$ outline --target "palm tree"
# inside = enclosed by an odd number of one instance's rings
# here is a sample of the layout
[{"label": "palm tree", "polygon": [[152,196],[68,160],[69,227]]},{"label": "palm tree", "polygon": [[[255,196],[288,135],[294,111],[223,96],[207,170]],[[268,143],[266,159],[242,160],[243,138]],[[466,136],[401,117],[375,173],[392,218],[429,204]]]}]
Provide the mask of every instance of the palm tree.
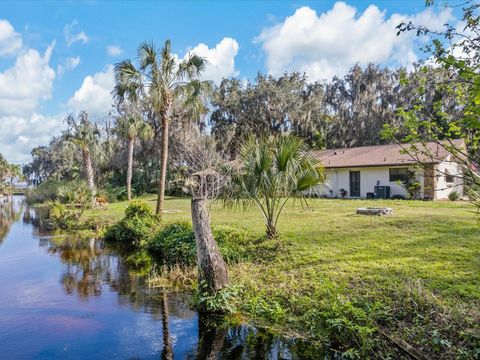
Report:
[{"label": "palm tree", "polygon": [[275,238],[277,234],[277,226],[280,215],[287,201],[294,196],[303,198],[306,192],[324,181],[324,172],[322,166],[311,154],[301,139],[294,136],[289,135],[272,138],[250,138],[241,150],[240,167],[233,163],[228,164],[229,170],[233,172],[233,198],[254,203],[262,213],[266,227],[266,234],[268,238]]},{"label": "palm tree", "polygon": [[210,87],[210,83],[201,81],[201,75],[206,66],[206,60],[191,52],[179,62],[171,52],[171,44],[168,39],[160,51],[151,43],[141,43],[138,49],[139,67],[135,67],[131,60],[125,60],[115,65],[115,82],[114,95],[118,102],[123,102],[126,98],[135,103],[142,99],[148,104],[149,110],[155,118],[156,122],[160,124],[161,134],[160,169],[156,213],[161,218],[163,210],[168,154],[169,124],[172,114],[172,105],[180,102],[188,105],[193,102],[193,97],[198,97],[200,91]]},{"label": "palm tree", "polygon": [[91,201],[93,207],[95,204],[95,189],[94,174],[91,157],[91,148],[98,142],[99,134],[100,134],[97,125],[89,121],[87,113],[85,111],[81,111],[76,119],[73,114],[67,116],[66,120],[68,127],[67,133],[65,135],[66,140],[74,144],[80,148],[82,152],[83,161],[88,187],[91,193]]},{"label": "palm tree", "polygon": [[129,202],[131,199],[131,185],[133,169],[133,158],[134,146],[136,139],[140,138],[144,138],[150,136],[151,132],[151,127],[138,116],[132,115],[134,116],[128,116],[120,117],[117,122],[116,126],[116,130],[119,135],[125,138],[128,142],[128,149],[127,172],[127,195]]}]

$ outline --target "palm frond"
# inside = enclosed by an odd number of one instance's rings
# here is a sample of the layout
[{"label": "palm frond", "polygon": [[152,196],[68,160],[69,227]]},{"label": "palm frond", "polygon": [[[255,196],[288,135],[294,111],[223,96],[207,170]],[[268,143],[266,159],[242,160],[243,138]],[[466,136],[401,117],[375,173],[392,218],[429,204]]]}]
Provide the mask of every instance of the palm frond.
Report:
[{"label": "palm frond", "polygon": [[157,50],[153,42],[142,42],[139,46],[137,52],[137,53],[139,64],[141,70],[144,70],[150,66],[155,65],[157,62]]},{"label": "palm frond", "polygon": [[182,60],[179,64],[177,72],[177,77],[180,79],[187,79],[191,80],[195,79],[199,79],[201,75],[206,69],[207,61],[205,58],[201,57],[194,53],[189,53],[186,58]]},{"label": "palm frond", "polygon": [[117,63],[114,68],[114,72],[115,84],[113,92],[114,97],[117,101],[121,103],[127,98],[135,102],[138,100],[139,94],[143,86],[142,72],[138,71],[130,60],[124,60],[124,61]]}]

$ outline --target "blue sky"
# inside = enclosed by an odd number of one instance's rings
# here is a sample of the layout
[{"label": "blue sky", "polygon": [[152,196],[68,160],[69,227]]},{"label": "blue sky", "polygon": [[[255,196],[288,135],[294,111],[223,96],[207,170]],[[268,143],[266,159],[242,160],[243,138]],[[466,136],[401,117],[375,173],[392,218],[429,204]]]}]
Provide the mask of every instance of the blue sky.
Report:
[{"label": "blue sky", "polygon": [[313,80],[328,79],[335,75],[341,76],[355,62],[365,63],[374,62],[389,66],[408,66],[423,56],[418,49],[422,41],[409,34],[397,38],[395,27],[402,20],[411,20],[439,29],[445,22],[456,23],[458,15],[448,8],[425,8],[423,0],[409,1],[350,1],[346,2],[324,1],[310,2],[262,1],[190,1],[180,2],[114,1],[60,2],[24,1],[0,3],[0,151],[9,161],[24,162],[29,160],[29,152],[34,146],[47,143],[51,136],[60,133],[65,113],[86,109],[97,119],[107,111],[111,103],[112,65],[125,58],[134,58],[138,44],[142,41],[152,41],[160,46],[167,38],[172,41],[173,50],[180,58],[192,50],[207,58],[210,64],[205,76],[217,82],[223,77],[253,78],[258,71],[276,75],[293,70],[303,71]]}]

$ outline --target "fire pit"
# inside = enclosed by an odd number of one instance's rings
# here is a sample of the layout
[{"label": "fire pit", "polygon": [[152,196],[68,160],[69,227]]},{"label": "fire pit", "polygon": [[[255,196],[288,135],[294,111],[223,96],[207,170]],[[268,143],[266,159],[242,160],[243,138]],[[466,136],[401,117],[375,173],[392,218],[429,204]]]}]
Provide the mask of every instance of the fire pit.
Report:
[{"label": "fire pit", "polygon": [[368,215],[385,216],[389,216],[393,215],[393,209],[391,208],[378,208],[370,207],[367,207],[363,208],[357,208],[356,214]]}]

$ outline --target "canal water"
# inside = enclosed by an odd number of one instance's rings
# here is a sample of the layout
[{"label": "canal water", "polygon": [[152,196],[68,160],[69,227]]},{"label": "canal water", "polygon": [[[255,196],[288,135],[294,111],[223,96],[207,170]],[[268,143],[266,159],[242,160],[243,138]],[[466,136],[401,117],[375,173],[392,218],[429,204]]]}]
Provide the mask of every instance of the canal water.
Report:
[{"label": "canal water", "polygon": [[319,358],[319,354],[304,344],[297,341],[283,339],[249,326],[226,327],[205,322],[189,306],[188,295],[180,293],[164,293],[157,289],[149,287],[141,277],[132,274],[119,254],[107,246],[99,239],[60,235],[55,236],[45,230],[45,221],[38,210],[26,206],[21,196],[0,202],[0,360],[19,359],[286,359]]}]

